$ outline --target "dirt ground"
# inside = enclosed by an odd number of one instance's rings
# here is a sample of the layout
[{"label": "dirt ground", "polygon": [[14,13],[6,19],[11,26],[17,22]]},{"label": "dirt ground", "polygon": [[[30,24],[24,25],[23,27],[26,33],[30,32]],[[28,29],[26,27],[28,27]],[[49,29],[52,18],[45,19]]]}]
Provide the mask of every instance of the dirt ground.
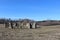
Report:
[{"label": "dirt ground", "polygon": [[57,26],[42,26],[41,28],[33,29],[14,29],[4,28],[0,28],[0,40],[60,40],[60,25],[55,25]]}]

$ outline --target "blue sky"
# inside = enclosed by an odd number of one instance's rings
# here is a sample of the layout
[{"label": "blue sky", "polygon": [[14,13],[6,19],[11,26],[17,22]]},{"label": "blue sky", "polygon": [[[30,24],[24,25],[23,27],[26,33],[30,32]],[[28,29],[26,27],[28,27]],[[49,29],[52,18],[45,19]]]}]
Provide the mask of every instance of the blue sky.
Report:
[{"label": "blue sky", "polygon": [[6,18],[17,19],[21,18],[22,19],[29,18],[27,19],[40,20],[48,20],[46,19],[51,20],[49,19],[54,20],[60,20],[60,0],[0,0],[0,18]]}]

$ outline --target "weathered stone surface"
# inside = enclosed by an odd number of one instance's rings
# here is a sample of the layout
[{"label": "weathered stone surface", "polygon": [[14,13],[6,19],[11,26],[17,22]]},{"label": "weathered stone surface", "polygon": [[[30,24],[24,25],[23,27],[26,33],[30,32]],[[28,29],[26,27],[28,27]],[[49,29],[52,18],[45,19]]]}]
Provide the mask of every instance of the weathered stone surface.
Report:
[{"label": "weathered stone surface", "polygon": [[36,26],[34,25],[36,25],[35,21],[32,25],[32,28],[36,28]]},{"label": "weathered stone surface", "polygon": [[9,22],[5,24],[7,28],[13,28],[11,29],[15,28],[19,28],[22,29],[27,28],[28,29],[32,28],[36,28],[36,23],[35,22],[31,23],[27,22],[28,23],[21,22],[23,23],[19,22]]}]

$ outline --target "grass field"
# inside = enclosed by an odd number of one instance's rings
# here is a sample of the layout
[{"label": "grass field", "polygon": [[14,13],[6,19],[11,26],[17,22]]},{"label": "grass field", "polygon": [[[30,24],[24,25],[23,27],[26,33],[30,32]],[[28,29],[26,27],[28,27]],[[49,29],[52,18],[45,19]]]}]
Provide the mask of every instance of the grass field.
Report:
[{"label": "grass field", "polygon": [[55,25],[57,26],[41,26],[41,28],[33,29],[12,29],[4,28],[0,28],[0,40],[60,40],[60,25]]}]

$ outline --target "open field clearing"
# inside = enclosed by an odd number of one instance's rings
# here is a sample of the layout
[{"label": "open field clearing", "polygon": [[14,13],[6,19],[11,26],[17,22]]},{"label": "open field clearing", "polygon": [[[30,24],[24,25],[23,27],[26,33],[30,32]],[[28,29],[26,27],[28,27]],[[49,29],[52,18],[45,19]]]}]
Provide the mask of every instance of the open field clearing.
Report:
[{"label": "open field clearing", "polygon": [[60,40],[60,25],[55,25],[57,26],[41,26],[41,28],[33,29],[14,29],[4,28],[0,28],[0,40]]}]

